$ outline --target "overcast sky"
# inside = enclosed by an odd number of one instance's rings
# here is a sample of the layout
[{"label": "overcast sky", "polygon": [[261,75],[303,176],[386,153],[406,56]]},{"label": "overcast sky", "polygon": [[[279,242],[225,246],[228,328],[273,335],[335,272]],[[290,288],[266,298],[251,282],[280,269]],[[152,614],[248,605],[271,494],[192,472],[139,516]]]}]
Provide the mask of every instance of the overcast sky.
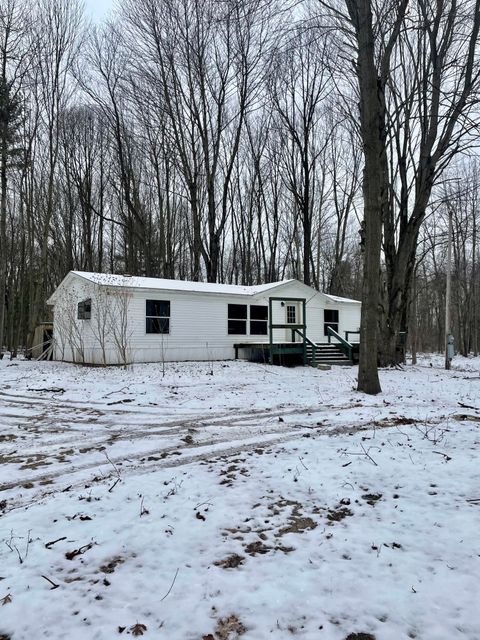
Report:
[{"label": "overcast sky", "polygon": [[85,0],[86,11],[87,15],[91,16],[95,21],[100,21],[108,14],[109,10],[113,7],[115,0]]}]

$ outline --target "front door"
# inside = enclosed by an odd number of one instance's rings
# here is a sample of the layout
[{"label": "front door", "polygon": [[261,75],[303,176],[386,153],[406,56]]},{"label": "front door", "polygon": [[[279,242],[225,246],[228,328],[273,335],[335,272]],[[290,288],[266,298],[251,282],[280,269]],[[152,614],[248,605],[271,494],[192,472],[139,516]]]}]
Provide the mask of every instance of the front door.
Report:
[{"label": "front door", "polygon": [[339,311],[334,309],[324,309],[324,335],[328,337],[328,329],[329,327],[338,333],[339,327]]},{"label": "front door", "polygon": [[[285,307],[286,317],[286,324],[296,325],[301,323],[300,316],[300,304],[297,302],[287,302]],[[291,336],[291,340],[295,343],[297,334],[292,332]],[[287,332],[288,335],[288,329]]]}]

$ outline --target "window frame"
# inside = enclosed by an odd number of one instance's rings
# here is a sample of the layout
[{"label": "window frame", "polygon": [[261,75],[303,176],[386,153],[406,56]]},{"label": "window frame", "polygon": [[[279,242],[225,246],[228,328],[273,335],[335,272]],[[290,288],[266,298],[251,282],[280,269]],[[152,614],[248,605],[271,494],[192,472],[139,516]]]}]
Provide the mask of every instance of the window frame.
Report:
[{"label": "window frame", "polygon": [[[145,300],[145,335],[169,335],[171,332],[171,300],[163,300],[150,298]],[[149,303],[159,303],[163,305],[168,305],[168,315],[147,315]],[[160,329],[159,331],[149,330],[149,324],[151,328],[155,325],[150,321],[157,320]],[[166,330],[162,330],[162,325],[166,320]]]},{"label": "window frame", "polygon": [[[290,325],[294,325],[297,324],[297,305],[295,304],[286,304],[286,324]],[[292,310],[293,308],[293,321],[289,319],[289,311]]]},{"label": "window frame", "polygon": [[[249,307],[249,335],[258,336],[268,335],[268,305],[258,304],[250,304]],[[264,310],[263,315],[266,317],[252,317],[252,309],[260,309]],[[263,326],[265,330],[261,332],[252,330],[254,324]]]},{"label": "window frame", "polygon": [[[324,337],[328,335],[327,328],[330,326],[334,331],[339,332],[340,317],[339,308],[335,309],[324,309],[323,312]],[[327,312],[336,314],[337,321],[331,320],[326,320],[326,316]]]},{"label": "window frame", "polygon": [[[245,335],[249,335],[247,331],[248,327],[248,319],[249,315],[248,310],[248,304],[227,303],[227,336],[236,335],[241,336]],[[244,323],[245,328],[244,332],[232,331],[230,329],[230,322],[235,323]],[[241,318],[239,313],[238,316],[234,315],[233,307],[245,307],[245,316]],[[232,316],[231,313],[231,307],[232,309]],[[234,311],[237,313],[237,310]]]},{"label": "window frame", "polygon": [[[91,318],[92,302],[92,298],[88,298],[81,301],[77,303],[77,320],[90,320]],[[88,311],[87,309],[88,306]]]}]

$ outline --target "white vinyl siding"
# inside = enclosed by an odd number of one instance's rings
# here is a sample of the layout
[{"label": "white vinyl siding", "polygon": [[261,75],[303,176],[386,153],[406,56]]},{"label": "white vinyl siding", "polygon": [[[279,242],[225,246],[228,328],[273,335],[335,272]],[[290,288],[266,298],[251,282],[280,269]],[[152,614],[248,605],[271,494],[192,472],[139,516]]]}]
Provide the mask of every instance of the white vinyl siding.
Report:
[{"label": "white vinyl siding", "polygon": [[[339,309],[339,332],[343,337],[346,330],[355,331],[360,326],[360,304],[332,302],[325,296],[302,284],[294,281],[255,296],[197,292],[132,288],[124,290],[127,308],[129,357],[132,362],[234,359],[234,343],[268,342],[268,320],[254,318],[256,307],[266,307],[268,316],[269,295],[295,298],[307,298],[307,336],[316,342],[325,342],[324,329],[324,309]],[[58,299],[67,296],[75,306],[74,311],[76,317],[77,303],[91,297],[91,320],[87,322],[77,321],[81,326],[85,362],[102,364],[103,358],[102,349],[94,332],[106,302],[118,300],[123,295],[118,288],[94,285],[76,275],[66,278],[55,294],[54,318],[56,339],[61,332],[61,322],[57,322]],[[169,333],[158,334],[146,332],[146,300],[170,301]],[[228,333],[228,304],[247,306],[246,324],[246,334],[238,335]],[[282,324],[286,323],[286,308],[278,301],[272,301],[272,323]],[[62,349],[58,340],[55,349],[55,359],[82,361],[77,352],[74,357],[67,346]],[[105,346],[108,364],[119,363],[119,357],[111,336]],[[274,341],[291,341],[291,331],[280,329],[274,332]],[[252,326],[252,322],[262,322],[262,330],[266,324],[267,334],[255,333],[260,326]]]}]

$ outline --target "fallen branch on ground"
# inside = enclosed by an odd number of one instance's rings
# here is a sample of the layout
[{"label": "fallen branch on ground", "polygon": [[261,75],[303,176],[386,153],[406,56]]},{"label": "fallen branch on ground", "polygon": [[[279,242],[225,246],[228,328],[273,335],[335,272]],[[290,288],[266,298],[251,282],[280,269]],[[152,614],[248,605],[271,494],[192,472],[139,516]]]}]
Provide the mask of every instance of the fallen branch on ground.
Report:
[{"label": "fallen branch on ground", "polygon": [[433,451],[433,453],[440,455],[442,455],[445,459],[446,462],[450,461],[452,458],[446,454],[442,452],[437,451]]},{"label": "fallen branch on ground", "polygon": [[120,482],[121,478],[117,478],[110,488],[107,491],[111,493],[117,484]]},{"label": "fallen branch on ground", "polygon": [[87,544],[82,546],[77,549],[74,549],[73,551],[65,553],[65,558],[69,560],[73,560],[76,556],[84,554],[86,551],[93,547],[94,543],[95,542],[91,542]]},{"label": "fallen branch on ground", "polygon": [[478,411],[480,412],[480,408],[474,406],[468,405],[464,403],[460,402],[457,404],[463,408],[469,409],[473,410]]},{"label": "fallen branch on ground", "polygon": [[161,602],[166,599],[167,595],[168,596],[172,589],[176,580],[179,570],[179,568],[177,568],[175,575],[169,589],[165,595],[160,601]]},{"label": "fallen branch on ground", "polygon": [[118,390],[115,390],[108,393],[104,395],[105,398],[110,396],[111,395],[118,393],[120,393],[125,390],[129,388],[128,386],[124,386],[124,387]]},{"label": "fallen branch on ground", "polygon": [[60,541],[66,540],[68,538],[65,536],[60,538],[49,542],[45,544],[45,548],[49,549],[55,544]]},{"label": "fallen branch on ground", "polygon": [[54,582],[46,576],[44,575],[40,576],[45,579],[47,581],[52,585],[50,590],[53,590],[59,587],[60,585]]}]

